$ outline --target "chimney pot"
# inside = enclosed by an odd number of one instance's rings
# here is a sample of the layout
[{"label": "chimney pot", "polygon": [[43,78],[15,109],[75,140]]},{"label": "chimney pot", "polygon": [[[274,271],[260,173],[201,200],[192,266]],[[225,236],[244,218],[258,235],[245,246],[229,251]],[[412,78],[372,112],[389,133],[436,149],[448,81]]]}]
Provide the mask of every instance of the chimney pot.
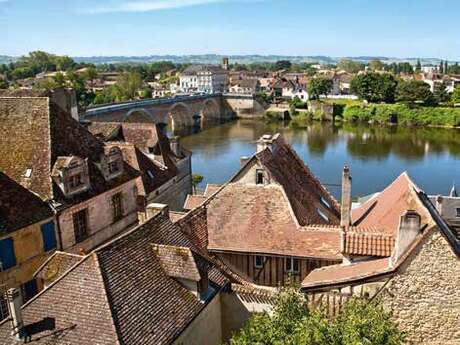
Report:
[{"label": "chimney pot", "polygon": [[350,171],[348,166],[344,166],[343,170],[342,179],[342,185],[341,216],[341,220],[340,225],[346,229],[351,225],[351,180]]},{"label": "chimney pot", "polygon": [[24,336],[24,327],[21,308],[22,300],[20,292],[18,288],[11,288],[13,289],[8,289],[6,295],[9,307],[10,314],[12,321],[13,326],[11,334],[13,336],[18,340],[22,339]]}]

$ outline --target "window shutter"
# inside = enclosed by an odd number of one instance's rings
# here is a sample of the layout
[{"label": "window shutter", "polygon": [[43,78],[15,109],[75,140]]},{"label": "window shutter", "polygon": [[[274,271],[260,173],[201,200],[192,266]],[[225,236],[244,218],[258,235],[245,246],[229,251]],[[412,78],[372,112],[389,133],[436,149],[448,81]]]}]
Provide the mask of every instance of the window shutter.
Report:
[{"label": "window shutter", "polygon": [[6,239],[0,240],[0,271],[3,271],[15,266],[16,264],[16,259],[14,249],[14,245],[13,240],[12,238],[8,238]]},{"label": "window shutter", "polygon": [[41,227],[42,235],[44,246],[44,251],[47,252],[51,250],[56,249],[57,245],[57,243],[55,233],[55,229],[54,222],[48,222],[50,223],[43,224]]}]

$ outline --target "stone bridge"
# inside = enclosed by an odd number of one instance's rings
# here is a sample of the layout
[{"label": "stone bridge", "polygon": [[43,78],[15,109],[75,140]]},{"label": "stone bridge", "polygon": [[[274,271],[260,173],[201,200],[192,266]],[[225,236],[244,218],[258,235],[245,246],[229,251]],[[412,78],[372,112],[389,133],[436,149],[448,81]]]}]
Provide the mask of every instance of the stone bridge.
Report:
[{"label": "stone bridge", "polygon": [[202,126],[207,123],[216,123],[231,120],[240,116],[246,117],[251,114],[255,116],[264,108],[258,104],[253,95],[212,94],[204,95],[178,96],[174,97],[143,100],[105,105],[95,107],[87,108],[85,112],[79,116],[81,120],[97,122],[139,122],[152,121],[159,124],[169,125],[172,131],[185,127]]}]

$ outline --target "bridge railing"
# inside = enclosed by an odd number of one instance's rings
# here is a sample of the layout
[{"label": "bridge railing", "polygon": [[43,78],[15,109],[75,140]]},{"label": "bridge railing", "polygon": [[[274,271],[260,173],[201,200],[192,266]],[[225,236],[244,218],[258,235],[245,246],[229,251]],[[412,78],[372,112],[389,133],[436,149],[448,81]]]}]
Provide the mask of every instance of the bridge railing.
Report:
[{"label": "bridge railing", "polygon": [[156,98],[140,100],[125,102],[116,103],[94,106],[86,108],[84,112],[84,116],[90,116],[103,113],[111,112],[117,110],[124,110],[131,109],[134,107],[139,107],[155,105],[167,104],[188,101],[193,100],[197,100],[220,96],[223,94],[219,93],[214,93],[212,94],[188,95],[184,95],[172,97],[168,97]]}]

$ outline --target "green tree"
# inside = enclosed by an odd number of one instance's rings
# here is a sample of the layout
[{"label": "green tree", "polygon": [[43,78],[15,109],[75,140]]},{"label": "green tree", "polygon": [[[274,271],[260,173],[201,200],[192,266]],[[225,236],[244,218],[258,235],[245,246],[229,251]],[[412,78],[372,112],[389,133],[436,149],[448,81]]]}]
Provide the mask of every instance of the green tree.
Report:
[{"label": "green tree", "polygon": [[434,88],[434,98],[437,103],[439,103],[448,102],[450,98],[450,95],[448,94],[446,85],[443,81],[442,83],[435,83]]},{"label": "green tree", "polygon": [[140,98],[143,99],[148,99],[152,98],[152,90],[150,88],[146,87],[142,89],[140,93]]},{"label": "green tree", "polygon": [[121,101],[126,101],[135,99],[138,95],[138,91],[142,88],[142,84],[143,84],[141,76],[138,72],[124,72],[118,77],[116,82],[112,90],[113,95],[116,101],[120,102]]},{"label": "green tree", "polygon": [[366,73],[355,76],[352,80],[350,86],[350,92],[369,102],[385,102],[390,103],[394,102],[396,85],[397,87],[397,82],[393,75],[387,73],[383,74],[375,73]]},{"label": "green tree", "polygon": [[57,88],[58,87],[64,87],[66,84],[66,78],[63,73],[59,72],[57,72],[52,78]]},{"label": "green tree", "polygon": [[196,194],[197,188],[198,185],[203,181],[204,177],[202,175],[196,174],[192,174],[192,181],[193,193]]},{"label": "green tree", "polygon": [[257,314],[251,317],[243,329],[232,337],[230,345],[248,345],[252,344],[267,345],[353,345],[361,344],[384,345],[396,345],[403,344],[405,336],[391,319],[391,315],[380,306],[365,300],[353,299],[347,301],[335,319],[329,319],[323,312],[309,310],[305,297],[293,288],[287,288],[279,294],[272,314]]},{"label": "green tree", "polygon": [[460,84],[455,87],[457,88],[455,88],[451,98],[453,103],[456,104],[460,104]]},{"label": "green tree", "polygon": [[307,89],[308,89],[309,97],[312,99],[319,99],[320,96],[329,94],[332,90],[333,84],[332,80],[324,77],[316,77],[318,78],[313,78],[309,81]]},{"label": "green tree", "polygon": [[420,73],[422,69],[422,68],[421,64],[420,59],[417,59],[417,61],[415,71],[418,73]]},{"label": "green tree", "polygon": [[9,87],[9,83],[8,82],[4,77],[0,76],[0,89],[7,89]]},{"label": "green tree", "polygon": [[432,93],[428,84],[422,81],[416,80],[401,80],[398,84],[396,91],[396,100],[400,102],[415,103],[421,103],[426,105],[430,105],[434,103],[434,97]]},{"label": "green tree", "polygon": [[289,60],[280,60],[275,63],[275,68],[277,71],[282,70],[289,70],[291,68],[292,64]]},{"label": "green tree", "polygon": [[383,62],[381,60],[377,60],[377,59],[369,62],[369,69],[373,71],[379,71],[383,70],[385,66]]},{"label": "green tree", "polygon": [[357,73],[365,69],[365,65],[359,62],[348,59],[343,59],[338,63],[337,68],[341,70],[344,70],[350,73]]}]

